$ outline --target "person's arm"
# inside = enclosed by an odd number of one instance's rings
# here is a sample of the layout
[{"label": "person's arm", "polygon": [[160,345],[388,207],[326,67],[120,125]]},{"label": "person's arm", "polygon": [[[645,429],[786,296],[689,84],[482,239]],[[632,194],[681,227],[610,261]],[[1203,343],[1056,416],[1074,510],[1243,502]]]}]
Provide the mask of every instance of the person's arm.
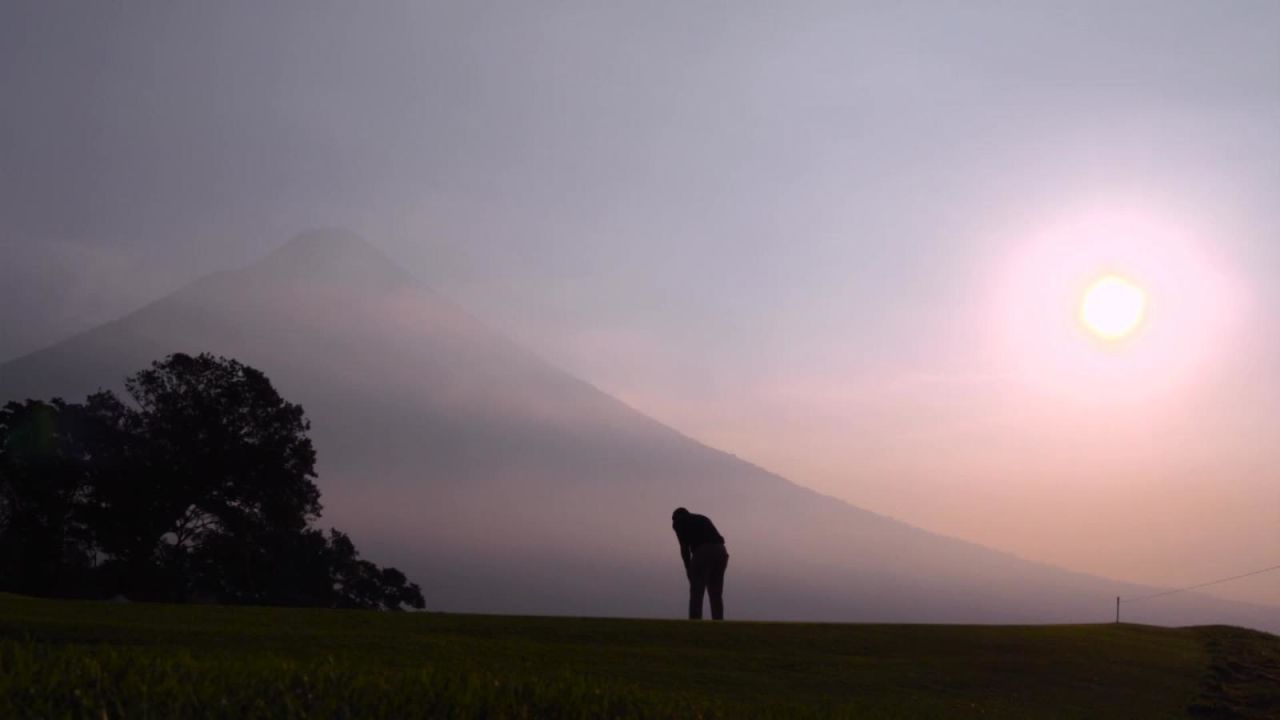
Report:
[{"label": "person's arm", "polygon": [[689,544],[679,530],[673,526],[677,536],[680,547],[680,554],[687,578],[690,573],[690,565],[692,550]]}]

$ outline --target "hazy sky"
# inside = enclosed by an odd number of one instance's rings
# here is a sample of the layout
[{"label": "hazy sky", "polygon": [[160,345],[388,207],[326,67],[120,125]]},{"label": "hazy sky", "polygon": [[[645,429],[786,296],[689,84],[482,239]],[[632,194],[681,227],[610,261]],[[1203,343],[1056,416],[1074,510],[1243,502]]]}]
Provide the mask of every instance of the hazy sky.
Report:
[{"label": "hazy sky", "polygon": [[[0,9],[0,359],[20,354],[122,313],[210,271],[245,264],[309,226],[342,225],[360,232],[427,282],[555,362],[685,432],[819,490],[924,527],[1080,570],[1143,582],[1188,583],[1280,562],[1280,41],[1280,2],[1111,2],[297,3],[9,2]],[[1089,279],[1121,271],[1149,291],[1150,321],[1131,341],[1109,348],[1080,332],[1072,313]],[[1280,604],[1280,575],[1222,589]]]}]

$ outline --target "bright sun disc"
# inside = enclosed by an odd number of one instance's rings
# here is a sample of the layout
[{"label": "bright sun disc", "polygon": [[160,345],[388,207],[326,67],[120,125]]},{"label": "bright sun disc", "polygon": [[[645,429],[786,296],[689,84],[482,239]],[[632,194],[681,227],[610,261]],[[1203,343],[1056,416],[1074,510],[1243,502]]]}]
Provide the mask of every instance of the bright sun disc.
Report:
[{"label": "bright sun disc", "polygon": [[1080,315],[1085,326],[1099,337],[1111,340],[1123,338],[1131,334],[1141,323],[1145,314],[1147,298],[1143,289],[1127,279],[1112,274],[1095,281],[1086,291],[1081,304]]}]

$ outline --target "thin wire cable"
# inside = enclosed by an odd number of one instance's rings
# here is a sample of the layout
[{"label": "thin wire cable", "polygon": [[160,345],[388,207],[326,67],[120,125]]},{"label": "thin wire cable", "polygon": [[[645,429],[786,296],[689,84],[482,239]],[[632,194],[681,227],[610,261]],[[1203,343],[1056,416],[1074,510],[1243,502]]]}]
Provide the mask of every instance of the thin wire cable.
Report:
[{"label": "thin wire cable", "polygon": [[1201,588],[1226,582],[1253,576],[1277,570],[1280,570],[1280,564],[1270,567],[1243,574],[1211,581],[1183,588],[1175,589],[1132,598],[1120,598],[1122,602],[1134,602]]}]

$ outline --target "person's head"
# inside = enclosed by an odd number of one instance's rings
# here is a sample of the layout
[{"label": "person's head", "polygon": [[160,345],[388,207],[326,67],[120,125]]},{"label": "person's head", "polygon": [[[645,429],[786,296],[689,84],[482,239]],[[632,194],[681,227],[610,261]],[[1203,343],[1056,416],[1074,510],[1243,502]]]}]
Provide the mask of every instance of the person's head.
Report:
[{"label": "person's head", "polygon": [[672,521],[675,522],[681,519],[690,515],[689,511],[683,507],[677,507],[672,514]]}]

